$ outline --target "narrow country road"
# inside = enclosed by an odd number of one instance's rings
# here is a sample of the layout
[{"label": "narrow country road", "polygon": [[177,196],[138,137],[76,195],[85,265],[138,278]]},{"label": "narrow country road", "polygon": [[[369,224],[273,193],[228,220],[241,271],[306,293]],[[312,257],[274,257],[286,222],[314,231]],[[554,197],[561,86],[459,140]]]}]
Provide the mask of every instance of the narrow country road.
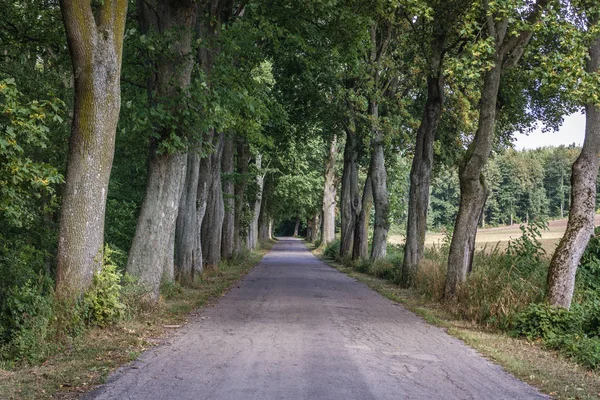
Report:
[{"label": "narrow country road", "polygon": [[162,345],[148,351],[135,362],[112,375],[107,384],[88,395],[87,399],[208,399],[212,400],[327,399],[534,399],[545,398],[537,390],[518,380],[459,341],[360,283],[328,266],[313,256],[299,239],[282,239],[263,260],[239,285],[202,313]]}]

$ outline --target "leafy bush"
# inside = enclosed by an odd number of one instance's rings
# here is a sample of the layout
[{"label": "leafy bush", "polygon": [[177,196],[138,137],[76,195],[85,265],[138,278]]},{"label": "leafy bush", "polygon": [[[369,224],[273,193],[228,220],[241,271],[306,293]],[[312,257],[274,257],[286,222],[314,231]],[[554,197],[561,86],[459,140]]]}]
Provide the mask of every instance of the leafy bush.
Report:
[{"label": "leafy bush", "polygon": [[49,347],[47,339],[51,330],[51,323],[54,318],[54,304],[51,289],[51,281],[43,276],[28,281],[22,286],[15,286],[9,291],[6,303],[3,306],[3,320],[0,326],[0,334],[8,339],[0,349],[0,359],[36,362],[40,361],[47,355]]},{"label": "leafy bush", "polygon": [[336,239],[326,245],[323,254],[326,258],[333,259],[339,259],[340,239]]},{"label": "leafy bush", "polygon": [[5,244],[0,250],[0,310],[0,359],[4,360],[29,361],[33,362],[43,359],[47,352],[47,338],[50,333],[54,312],[53,291],[53,281],[47,277],[44,267],[45,253],[33,247],[16,241],[6,241],[0,234],[0,241]]},{"label": "leafy bush", "polygon": [[583,256],[577,273],[576,288],[573,305],[570,310],[550,306],[546,304],[532,304],[515,318],[513,331],[516,335],[523,336],[531,340],[541,340],[546,347],[558,350],[564,354],[573,358],[578,362],[590,368],[598,368],[600,364],[600,244],[599,229],[591,240]]}]

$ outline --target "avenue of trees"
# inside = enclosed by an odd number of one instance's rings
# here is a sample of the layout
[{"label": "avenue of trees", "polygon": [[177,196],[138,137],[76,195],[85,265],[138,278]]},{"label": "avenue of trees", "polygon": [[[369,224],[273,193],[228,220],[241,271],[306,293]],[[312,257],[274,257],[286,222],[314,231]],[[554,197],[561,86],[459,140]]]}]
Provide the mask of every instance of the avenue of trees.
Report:
[{"label": "avenue of trees", "polygon": [[[412,286],[424,256],[425,230],[445,226],[453,232],[447,259],[445,297],[452,300],[472,269],[478,227],[532,221],[541,217],[569,217],[568,228],[550,262],[546,302],[569,309],[579,262],[594,230],[600,147],[600,8],[595,0],[347,0],[298,2],[265,0],[100,0],[8,0],[0,3],[0,257],[0,342],[9,342],[24,322],[15,317],[23,303],[36,312],[37,302],[49,297],[68,305],[79,302],[103,268],[109,252],[115,264],[147,290],[146,301],[156,302],[164,282],[192,283],[204,273],[271,240],[276,225],[289,220],[306,226],[308,240],[329,244],[340,234],[340,258],[385,260],[391,222],[407,227],[402,265],[397,265],[402,286]],[[533,130],[537,124],[556,130],[565,114],[586,112],[586,136],[582,148],[544,149],[522,153],[509,150],[514,132]]]}]

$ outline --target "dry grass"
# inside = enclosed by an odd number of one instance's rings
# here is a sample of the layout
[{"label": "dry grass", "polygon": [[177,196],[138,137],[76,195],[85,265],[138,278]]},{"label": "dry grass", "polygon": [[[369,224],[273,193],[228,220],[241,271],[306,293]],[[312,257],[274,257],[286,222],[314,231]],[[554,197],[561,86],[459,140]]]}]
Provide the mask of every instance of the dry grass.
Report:
[{"label": "dry grass", "polygon": [[[516,225],[482,229],[478,230],[476,242],[477,249],[486,249],[491,251],[496,245],[501,250],[505,249],[509,240],[517,238],[521,236],[521,231],[518,224],[514,224]],[[551,255],[559,241],[562,237],[566,228],[567,219],[549,221],[548,230],[542,232],[541,242],[547,254]],[[444,233],[436,232],[428,232],[426,236],[426,246],[432,247],[435,246],[440,246],[444,238]],[[391,235],[389,238],[389,243],[396,244],[400,244],[404,243],[404,235]],[[596,215],[596,226],[600,225],[600,215]]]},{"label": "dry grass", "polygon": [[[511,337],[500,331],[485,328],[474,323],[456,318],[449,305],[431,300],[429,296],[420,295],[412,290],[403,289],[387,281],[365,274],[357,272],[350,268],[325,260],[333,267],[364,283],[384,296],[401,303],[430,323],[446,328],[448,333],[462,340],[484,356],[496,362],[518,378],[538,388],[543,392],[557,399],[600,399],[600,376],[598,372],[589,371],[555,352],[543,349],[539,344]],[[427,261],[422,264],[423,270],[427,270],[427,281],[443,286],[443,279],[432,261],[430,266]],[[432,292],[438,292],[433,287]]]},{"label": "dry grass", "polygon": [[239,262],[226,265],[216,272],[207,275],[192,288],[180,288],[168,299],[162,299],[158,305],[131,320],[109,328],[90,330],[40,365],[34,366],[26,366],[10,371],[0,369],[0,399],[73,399],[103,383],[108,374],[120,366],[135,359],[145,350],[159,344],[174,331],[169,326],[183,325],[198,312],[198,308],[206,305],[221,296],[253,268],[268,250],[265,250],[252,254]]}]

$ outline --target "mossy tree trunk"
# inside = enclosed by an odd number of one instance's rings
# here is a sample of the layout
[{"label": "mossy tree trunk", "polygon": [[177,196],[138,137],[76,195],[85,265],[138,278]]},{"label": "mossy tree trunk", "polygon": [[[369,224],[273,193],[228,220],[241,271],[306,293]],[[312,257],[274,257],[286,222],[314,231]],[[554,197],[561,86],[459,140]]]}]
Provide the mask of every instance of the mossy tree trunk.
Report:
[{"label": "mossy tree trunk", "polygon": [[[174,248],[173,240],[182,192],[186,178],[187,152],[175,151],[157,151],[161,145],[168,145],[169,136],[173,133],[168,127],[159,127],[151,144],[148,180],[146,191],[129,255],[126,272],[139,277],[141,283],[150,289],[150,300],[158,300],[160,283],[165,271],[165,260]],[[194,60],[191,54],[192,48],[193,27],[196,19],[196,3],[188,0],[173,1],[156,1],[138,0],[138,9],[141,29],[145,32],[155,32],[165,37],[171,37],[170,33],[177,31],[176,39],[169,45],[170,53],[158,60],[153,84],[151,88],[152,96],[159,101],[164,101],[171,107],[178,107],[176,99],[180,92],[189,88]],[[183,136],[189,132],[176,132]]]},{"label": "mossy tree trunk", "polygon": [[120,86],[123,41],[127,8],[127,0],[105,0],[96,10],[95,16],[90,0],[62,0],[60,4],[74,73],[74,106],[65,184],[62,201],[57,258],[57,271],[56,292],[58,296],[67,299],[77,297],[89,287],[95,272],[101,270],[103,262],[104,224],[108,186],[114,154],[115,138],[121,103]]},{"label": "mossy tree trunk", "polygon": [[[589,102],[586,106],[586,128],[585,137],[581,153],[572,167],[571,188],[571,198],[568,221],[566,231],[553,256],[550,264],[548,276],[548,288],[546,299],[549,304],[569,309],[574,292],[577,267],[590,239],[594,233],[594,221],[596,202],[596,185],[600,161],[600,105]],[[600,72],[600,36],[593,40],[589,50],[590,57],[587,63],[586,70],[590,75]]]}]

